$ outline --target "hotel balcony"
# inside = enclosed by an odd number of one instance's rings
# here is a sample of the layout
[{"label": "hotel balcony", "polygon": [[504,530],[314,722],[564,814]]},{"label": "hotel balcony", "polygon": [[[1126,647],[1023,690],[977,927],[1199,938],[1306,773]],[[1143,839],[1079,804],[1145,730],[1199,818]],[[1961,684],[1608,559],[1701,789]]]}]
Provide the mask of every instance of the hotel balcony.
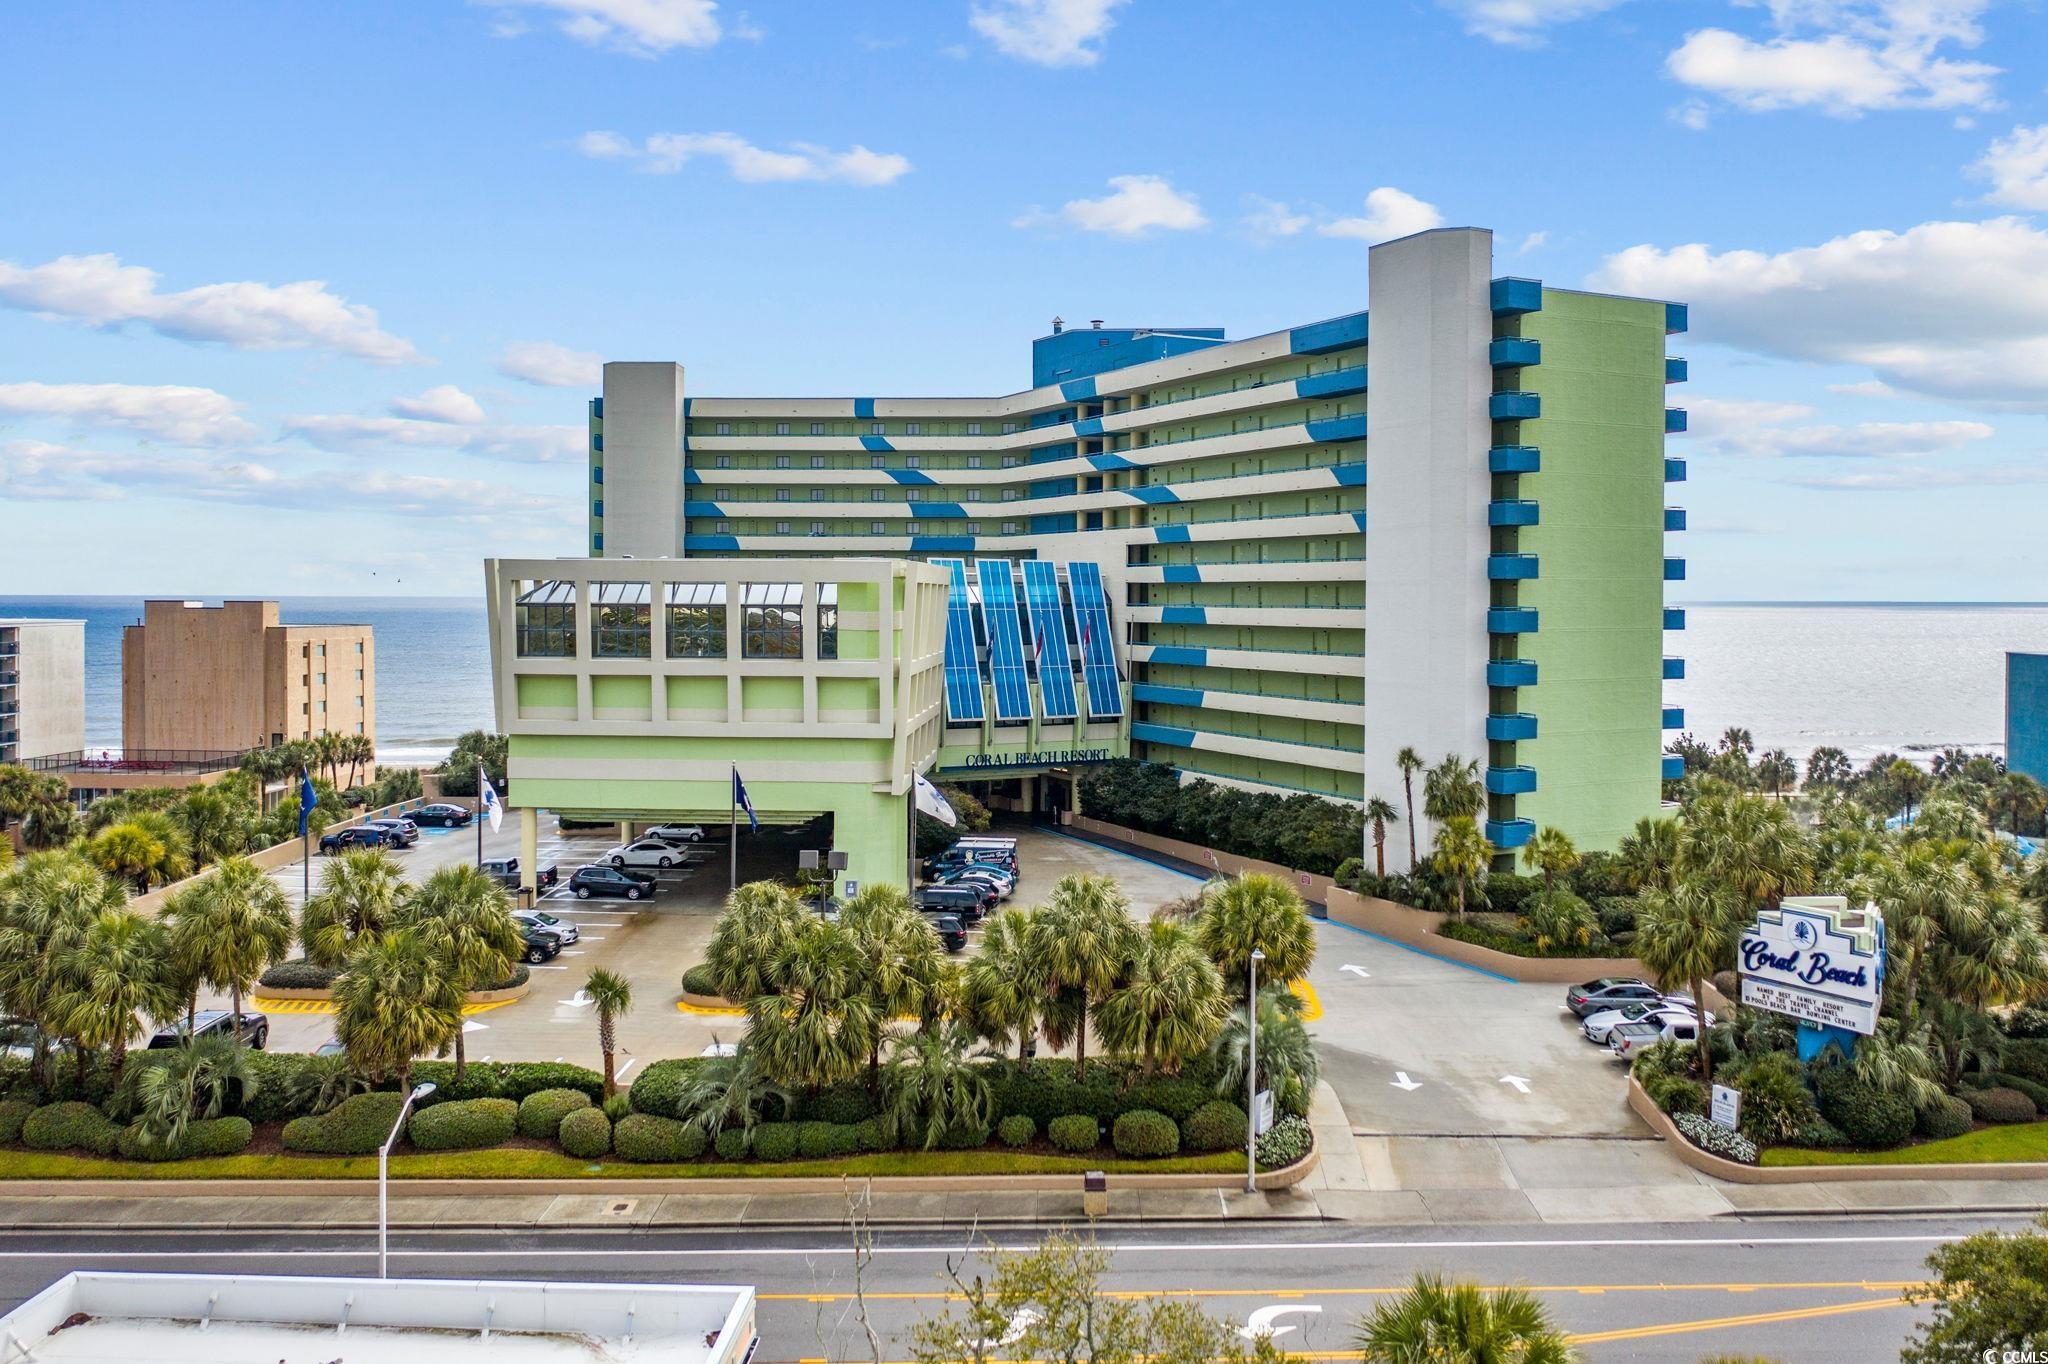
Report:
[{"label": "hotel balcony", "polygon": [[1540,451],[1537,446],[1493,446],[1489,452],[1489,471],[1494,474],[1527,474],[1539,472],[1541,466]]},{"label": "hotel balcony", "polygon": [[1681,408],[1671,408],[1665,410],[1665,431],[1668,434],[1682,433],[1688,430],[1686,410]]},{"label": "hotel balcony", "polygon": [[1496,369],[1521,367],[1539,364],[1541,359],[1541,343],[1534,338],[1514,337],[1498,337],[1491,341],[1489,347],[1489,364]]},{"label": "hotel balcony", "polygon": [[1486,736],[1489,742],[1514,742],[1536,738],[1538,727],[1537,717],[1530,713],[1498,713],[1488,715],[1485,724]]},{"label": "hotel balcony", "polygon": [[1687,528],[1687,513],[1685,508],[1677,507],[1668,507],[1664,509],[1663,527],[1666,532],[1683,531]]},{"label": "hotel balcony", "polygon": [[1515,635],[1536,633],[1538,629],[1539,613],[1534,607],[1490,608],[1487,613],[1487,628],[1489,633],[1495,635]]},{"label": "hotel balcony", "polygon": [[1665,631],[1683,631],[1686,627],[1686,611],[1682,608],[1675,608],[1665,607],[1662,613],[1663,617],[1662,626]]},{"label": "hotel balcony", "polygon": [[1665,361],[1665,383],[1687,382],[1689,374],[1688,361],[1682,357],[1667,357]]},{"label": "hotel balcony", "polygon": [[1485,825],[1486,838],[1499,850],[1510,850],[1524,846],[1530,841],[1536,830],[1535,821],[1524,818],[1507,820],[1488,820]]},{"label": "hotel balcony", "polygon": [[1485,788],[1489,794],[1503,796],[1521,795],[1535,792],[1537,788],[1536,768],[1529,766],[1488,767],[1485,772]]},{"label": "hotel balcony", "polygon": [[1489,554],[1487,561],[1487,576],[1493,580],[1529,580],[1539,577],[1538,557],[1532,554],[1511,553]]},{"label": "hotel balcony", "polygon": [[1682,680],[1685,676],[1685,660],[1681,657],[1666,657],[1662,660],[1662,680]]},{"label": "hotel balcony", "polygon": [[1683,708],[1667,706],[1662,708],[1661,727],[1667,730],[1682,730],[1685,724]]},{"label": "hotel balcony", "polygon": [[1495,500],[1489,504],[1488,517],[1489,525],[1497,527],[1525,527],[1540,524],[1539,505],[1535,500]]},{"label": "hotel balcony", "polygon": [[1542,310],[1542,285],[1540,280],[1514,277],[1494,278],[1490,283],[1490,303],[1492,313],[1496,316],[1520,315]]},{"label": "hotel balcony", "polygon": [[1668,582],[1677,581],[1684,581],[1686,576],[1686,561],[1682,558],[1666,558],[1664,562],[1663,575],[1664,580]]},{"label": "hotel balcony", "polygon": [[1685,459],[1677,457],[1665,457],[1664,462],[1664,481],[1669,482],[1684,482],[1687,478],[1687,469]]},{"label": "hotel balcony", "polygon": [[1492,420],[1499,421],[1536,419],[1541,415],[1540,397],[1536,392],[1507,390],[1494,392],[1489,395],[1489,415]]},{"label": "hotel balcony", "polygon": [[1492,688],[1514,688],[1536,686],[1538,679],[1538,666],[1533,660],[1519,659],[1499,659],[1489,661],[1486,668],[1487,685]]},{"label": "hotel balcony", "polygon": [[1674,754],[1663,754],[1661,760],[1661,779],[1667,781],[1681,780],[1685,775],[1685,763],[1682,756]]}]

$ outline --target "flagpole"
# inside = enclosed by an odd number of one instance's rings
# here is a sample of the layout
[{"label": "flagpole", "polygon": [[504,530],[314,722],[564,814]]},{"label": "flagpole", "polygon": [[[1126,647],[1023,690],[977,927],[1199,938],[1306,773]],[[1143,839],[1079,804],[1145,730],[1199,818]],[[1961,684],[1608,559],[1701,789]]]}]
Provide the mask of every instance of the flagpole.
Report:
[{"label": "flagpole", "polygon": [[736,891],[737,881],[737,801],[738,781],[736,763],[730,767],[729,794],[729,891]]},{"label": "flagpole", "polygon": [[487,770],[480,764],[478,773],[479,781],[478,806],[476,817],[477,833],[477,867],[481,869],[483,862],[484,843],[483,828],[488,806],[483,793],[488,782]]},{"label": "flagpole", "polygon": [[906,882],[906,895],[913,895],[916,888],[916,876],[917,860],[916,847],[917,811],[916,770],[913,764],[906,786],[908,813]]}]

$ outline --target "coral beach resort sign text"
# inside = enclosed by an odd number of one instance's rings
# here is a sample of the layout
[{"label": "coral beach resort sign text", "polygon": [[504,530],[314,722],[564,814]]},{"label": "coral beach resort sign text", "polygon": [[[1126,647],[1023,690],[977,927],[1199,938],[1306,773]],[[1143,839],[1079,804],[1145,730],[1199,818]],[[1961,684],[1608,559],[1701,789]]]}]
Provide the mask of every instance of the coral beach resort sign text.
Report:
[{"label": "coral beach resort sign text", "polygon": [[1885,945],[1883,919],[1874,904],[1852,911],[1845,896],[1787,897],[1776,910],[1764,909],[1742,937],[1738,955],[1742,1003],[1867,1037],[1875,1032],[1882,988]]}]

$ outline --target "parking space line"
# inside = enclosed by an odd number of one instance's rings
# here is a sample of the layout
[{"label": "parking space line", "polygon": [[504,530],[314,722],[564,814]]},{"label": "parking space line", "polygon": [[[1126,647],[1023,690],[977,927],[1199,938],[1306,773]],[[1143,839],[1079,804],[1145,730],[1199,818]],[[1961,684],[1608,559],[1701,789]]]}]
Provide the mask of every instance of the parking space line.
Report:
[{"label": "parking space line", "polygon": [[1519,984],[1512,977],[1407,944],[1391,938],[1330,919],[1323,919],[1324,924],[1368,937],[1380,942],[1471,972],[1508,984]]}]

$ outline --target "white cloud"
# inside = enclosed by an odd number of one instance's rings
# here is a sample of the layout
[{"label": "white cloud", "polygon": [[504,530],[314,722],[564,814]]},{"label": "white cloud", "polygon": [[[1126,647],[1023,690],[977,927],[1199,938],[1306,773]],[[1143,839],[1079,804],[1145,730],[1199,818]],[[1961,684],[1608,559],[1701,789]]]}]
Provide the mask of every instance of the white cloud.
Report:
[{"label": "white cloud", "polygon": [[1437,208],[1397,188],[1381,187],[1373,190],[1365,197],[1365,216],[1338,219],[1321,225],[1316,229],[1321,235],[1379,242],[1406,236],[1441,226],[1445,220]]},{"label": "white cloud", "polygon": [[1179,231],[1200,229],[1209,223],[1194,196],[1176,191],[1165,178],[1154,175],[1123,175],[1109,178],[1110,193],[1098,199],[1078,199],[1067,202],[1057,215],[1034,208],[1013,221],[1013,226],[1026,228],[1060,221],[1083,230],[1135,238],[1156,230]]},{"label": "white cloud", "polygon": [[[729,36],[717,16],[718,5],[712,0],[477,0],[481,3],[503,6],[513,5],[548,10],[559,16],[559,29],[577,41],[651,59],[678,47],[702,48],[714,45],[724,36],[747,38],[759,36],[743,13]],[[500,37],[516,37],[526,29],[515,19],[500,23],[495,30]]]},{"label": "white cloud", "polygon": [[1592,287],[1613,292],[1688,301],[1700,338],[1779,358],[1865,366],[1893,388],[1988,406],[2048,410],[2048,232],[2010,216],[1982,222],[1929,222],[1902,232],[1870,230],[1775,254],[1741,249],[1718,253],[1702,243],[1663,248],[1641,244],[1609,257],[1590,279]]},{"label": "white cloud", "polygon": [[1533,46],[1542,43],[1544,29],[1578,20],[1617,7],[1627,0],[1439,0],[1464,20],[1468,31],[1496,42],[1521,46]]},{"label": "white cloud", "polygon": [[1113,12],[1128,0],[988,0],[973,7],[969,23],[1003,53],[1017,59],[1049,67],[1093,66],[1101,57],[1105,38],[1114,21]]},{"label": "white cloud", "polygon": [[1252,210],[1244,220],[1244,227],[1256,238],[1267,239],[1298,235],[1312,225],[1313,219],[1309,213],[1296,211],[1288,203],[1250,196]]},{"label": "white cloud", "polygon": [[439,519],[474,520],[560,510],[557,500],[505,488],[500,482],[354,469],[343,478],[330,473],[283,474],[268,465],[244,459],[171,458],[146,454],[111,454],[27,440],[0,443],[0,501],[121,501],[135,494],[186,501],[258,505],[329,513],[344,482],[348,496],[372,501],[380,515],[412,515]]},{"label": "white cloud", "polygon": [[414,397],[395,398],[389,405],[391,411],[400,417],[435,422],[459,424],[476,424],[484,421],[485,413],[476,398],[452,384],[436,386]]},{"label": "white cloud", "polygon": [[1869,110],[1982,108],[1992,103],[1997,66],[1938,55],[1946,44],[1971,49],[1983,40],[1979,17],[1991,0],[1763,0],[1776,32],[1761,41],[1720,28],[1696,29],[1667,57],[1666,70],[1675,79],[1751,112],[1809,107],[1839,117],[1855,117]]},{"label": "white cloud", "polygon": [[254,428],[237,414],[243,405],[212,389],[184,386],[20,382],[0,384],[0,416],[59,421],[78,427],[124,430],[179,445],[204,446],[239,442],[254,435]]},{"label": "white cloud", "polygon": [[1872,379],[1852,383],[1834,384],[1826,386],[1829,392],[1846,396],[1873,397],[1891,398],[1899,396],[1897,390],[1881,381]]},{"label": "white cloud", "polygon": [[1971,468],[1939,468],[1919,466],[1873,472],[1815,473],[1779,480],[1794,486],[1829,492],[1860,491],[1928,491],[1964,487],[1992,487],[2048,483],[2048,464],[2027,466],[2002,465]]},{"label": "white cloud", "polygon": [[1805,404],[1764,401],[1696,398],[1687,403],[1691,435],[1718,454],[1748,458],[1795,458],[1916,459],[1951,454],[1996,434],[1992,426],[1974,421],[1867,422],[1848,424],[1802,424],[1817,413]]},{"label": "white cloud", "polygon": [[1670,118],[1681,126],[1693,131],[1705,131],[1710,125],[1711,119],[1709,107],[1703,100],[1693,99],[1685,102],[1669,111]]},{"label": "white cloud", "polygon": [[494,363],[498,374],[539,386],[593,389],[601,387],[603,358],[599,353],[574,350],[551,342],[521,341],[508,344]]},{"label": "white cloud", "polygon": [[54,319],[69,319],[107,328],[135,322],[174,339],[220,343],[244,350],[318,349],[383,363],[413,363],[423,359],[410,343],[381,329],[375,311],[329,292],[323,281],[303,281],[281,285],[245,282],[211,284],[171,293],[160,292],[158,271],[123,263],[113,254],[62,257],[31,268],[0,260],[0,304]]},{"label": "white cloud", "polygon": [[579,138],[578,148],[586,157],[632,161],[637,169],[652,174],[673,174],[694,158],[709,157],[724,161],[734,179],[749,183],[816,181],[846,183],[870,187],[890,184],[912,170],[912,163],[900,154],[875,152],[858,144],[843,152],[808,143],[794,143],[781,152],[762,148],[731,132],[653,134],[639,145],[613,131],[592,131]]},{"label": "white cloud", "polygon": [[370,417],[336,414],[294,416],[285,423],[285,432],[326,451],[341,453],[361,453],[393,448],[441,449],[475,456],[525,462],[546,462],[583,457],[587,449],[587,431],[573,426],[452,425],[444,421],[399,417]]},{"label": "white cloud", "polygon": [[1971,168],[1973,173],[1991,181],[1992,189],[1988,197],[1992,202],[2015,208],[2048,212],[2048,124],[2030,127],[2017,125],[2009,136],[1994,141],[1983,155]]},{"label": "white cloud", "polygon": [[1518,256],[1524,256],[1545,246],[1548,241],[1548,231],[1536,231],[1527,235],[1514,253]]}]

